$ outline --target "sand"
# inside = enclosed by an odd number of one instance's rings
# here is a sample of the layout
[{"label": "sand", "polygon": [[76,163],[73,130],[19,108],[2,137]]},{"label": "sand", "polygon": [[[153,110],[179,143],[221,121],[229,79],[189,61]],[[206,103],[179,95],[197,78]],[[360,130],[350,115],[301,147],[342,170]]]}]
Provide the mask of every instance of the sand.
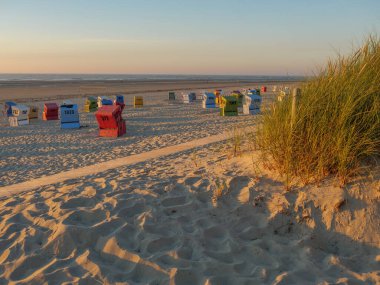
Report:
[{"label": "sand", "polygon": [[44,186],[82,177],[85,176],[100,173],[112,169],[127,165],[135,164],[141,162],[168,155],[205,146],[206,145],[218,142],[229,140],[230,133],[226,133],[218,135],[212,136],[171,146],[124,157],[116,158],[103,162],[87,166],[64,171],[54,175],[46,176],[11,185],[0,187],[0,197],[9,196],[23,192],[30,191]]},{"label": "sand", "polygon": [[[117,139],[98,138],[98,128],[94,113],[80,113],[80,121],[83,128],[76,130],[60,130],[59,121],[52,121],[32,120],[30,125],[26,127],[14,128],[9,127],[5,117],[1,115],[0,122],[4,127],[0,128],[0,187],[32,179],[46,175],[51,175],[67,170],[110,160],[117,157],[132,155],[182,143],[212,135],[217,135],[241,125],[248,127],[255,124],[254,117],[247,116],[231,117],[227,119],[220,117],[217,110],[202,110],[200,101],[190,105],[183,104],[181,100],[169,103],[167,92],[143,93],[144,108],[135,110],[132,106],[133,95],[126,95],[125,98],[127,106],[123,115],[126,121],[128,135]],[[35,105],[40,108],[40,119],[42,113],[44,101],[32,102],[23,100],[23,103]],[[72,98],[71,101],[79,104],[79,109],[83,110],[84,98]],[[63,100],[48,101],[61,104]]]},{"label": "sand", "polygon": [[31,100],[36,101],[40,100],[73,98],[91,95],[93,96],[123,94],[133,95],[138,94],[154,94],[158,92],[179,91],[185,90],[202,89],[231,88],[245,86],[259,86],[263,84],[283,84],[295,84],[298,82],[278,82],[274,83],[266,82],[236,81],[214,81],[196,80],[192,81],[188,80],[142,81],[117,80],[105,81],[91,81],[81,80],[79,81],[26,81],[0,82],[0,102],[8,100],[22,101]]},{"label": "sand", "polygon": [[[168,147],[173,151],[164,156],[148,157],[141,161],[47,185],[21,193],[0,198],[0,284],[263,284],[380,284],[380,237],[379,230],[380,168],[372,169],[371,176],[359,176],[344,188],[337,187],[334,178],[326,180],[323,184],[299,187],[287,192],[280,177],[263,168],[255,151],[248,151],[252,145],[243,143],[243,148],[235,157],[230,140],[215,141],[199,147],[175,150],[176,145],[230,132],[234,126],[244,133],[258,122],[251,117],[221,118],[215,113],[202,110],[199,104],[187,105],[164,102],[156,96],[156,101],[140,110],[127,109],[127,136],[119,139],[96,138],[94,120],[89,114],[82,118],[90,127],[75,131],[59,131],[56,122],[38,122],[24,129],[3,128],[1,132],[2,155],[7,154],[7,161],[1,170],[3,187],[46,175],[46,179],[63,171],[93,165],[118,157],[144,153]],[[28,162],[42,160],[28,168],[17,164],[28,155],[33,156]],[[13,157],[3,151],[10,147],[14,152]],[[274,95],[270,93],[263,97],[268,103]],[[6,173],[6,166],[16,172],[12,175]],[[59,163],[54,159],[56,153],[59,157]]]}]

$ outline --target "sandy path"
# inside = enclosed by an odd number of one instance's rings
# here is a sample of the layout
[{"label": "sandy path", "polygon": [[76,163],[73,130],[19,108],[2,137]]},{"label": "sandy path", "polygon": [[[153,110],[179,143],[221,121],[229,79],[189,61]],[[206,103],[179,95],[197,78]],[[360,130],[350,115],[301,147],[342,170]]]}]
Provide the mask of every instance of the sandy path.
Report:
[{"label": "sandy path", "polygon": [[43,177],[20,183],[3,187],[0,187],[0,198],[16,194],[23,192],[30,191],[34,189],[52,184],[64,182],[71,179],[79,178],[83,176],[92,175],[123,166],[129,165],[164,156],[187,150],[228,139],[228,133],[217,135],[195,140],[177,145],[133,155],[126,157],[118,158],[113,160],[100,163],[59,173],[51,176]]}]

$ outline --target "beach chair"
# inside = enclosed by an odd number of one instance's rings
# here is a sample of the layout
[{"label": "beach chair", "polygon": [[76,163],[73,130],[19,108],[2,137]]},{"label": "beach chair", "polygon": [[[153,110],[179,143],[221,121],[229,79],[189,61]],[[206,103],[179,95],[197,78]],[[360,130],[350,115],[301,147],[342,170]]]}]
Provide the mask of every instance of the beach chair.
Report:
[{"label": "beach chair", "polygon": [[105,96],[98,96],[98,108],[102,107],[103,106],[113,105],[113,102],[109,97]]},{"label": "beach chair", "polygon": [[64,104],[60,106],[60,121],[61,129],[75,129],[80,128],[79,114],[78,109],[78,105],[70,102],[65,102]]},{"label": "beach chair", "polygon": [[182,95],[183,103],[186,103],[187,104],[191,102],[190,98],[189,93],[183,93]]},{"label": "beach chair", "polygon": [[243,114],[250,115],[255,115],[260,113],[261,104],[262,102],[262,98],[261,96],[256,94],[256,91],[255,93],[251,93],[244,96],[243,101]]},{"label": "beach chair", "polygon": [[202,103],[202,107],[205,109],[207,109],[216,108],[215,95],[213,93],[209,92],[205,92],[203,95]]},{"label": "beach chair", "polygon": [[243,88],[241,92],[243,95],[247,95],[250,90],[251,89]]},{"label": "beach chair", "polygon": [[182,93],[183,101],[183,103],[190,103],[195,101],[196,99],[196,93],[194,92],[189,92],[187,93]]},{"label": "beach chair", "polygon": [[125,107],[124,96],[122,95],[116,95],[114,102],[114,105],[116,105],[120,106],[122,111],[123,111]]},{"label": "beach chair", "polygon": [[278,101],[281,102],[284,100],[287,95],[287,93],[285,91],[281,90],[278,95],[277,98]]},{"label": "beach chair", "polygon": [[196,101],[197,100],[197,96],[195,92],[190,92],[189,94],[189,98],[191,102]]},{"label": "beach chair", "polygon": [[98,108],[97,98],[91,96],[87,98],[86,99],[84,107],[84,112],[88,112],[87,113],[96,111]]},{"label": "beach chair", "polygon": [[6,103],[5,101],[4,108],[3,112],[4,116],[9,117],[13,116],[12,115],[12,106],[16,106],[17,105],[16,103],[11,101],[7,101]]},{"label": "beach chair", "polygon": [[58,120],[58,108],[59,108],[57,104],[55,103],[45,103],[44,106],[43,116],[43,120]]},{"label": "beach chair", "polygon": [[277,92],[277,86],[275,84],[272,89],[272,92]]},{"label": "beach chair", "polygon": [[265,86],[261,86],[261,93],[266,93],[267,91],[267,87]]},{"label": "beach chair", "polygon": [[170,101],[175,100],[176,100],[176,97],[175,92],[171,91],[170,93],[169,91],[169,99]]},{"label": "beach chair", "polygon": [[126,127],[125,120],[123,120],[122,115],[121,107],[117,105],[113,105],[111,106],[104,106],[98,109],[99,110],[95,113],[99,128],[99,136],[104,137],[118,137],[124,135],[126,132]]},{"label": "beach chair", "polygon": [[260,93],[260,88],[251,88],[247,89],[245,96],[246,95],[250,95],[255,94],[260,95],[261,91]]},{"label": "beach chair", "polygon": [[139,108],[143,107],[143,97],[141,96],[134,96],[134,108]]},{"label": "beach chair", "polygon": [[237,98],[234,96],[222,96],[220,99],[220,115],[223,116],[237,116],[238,114],[238,105]]},{"label": "beach chair", "polygon": [[244,95],[238,90],[236,90],[232,92],[231,95],[231,96],[235,96],[237,98],[238,106],[238,107],[242,107],[243,101],[243,97]]},{"label": "beach chair", "polygon": [[29,124],[29,113],[30,109],[28,106],[24,105],[20,105],[16,104],[16,105],[11,106],[12,112],[12,117],[11,115],[8,119],[11,127],[12,126],[15,127]]},{"label": "beach chair", "polygon": [[216,104],[220,104],[220,97],[221,97],[223,92],[222,89],[216,89],[214,90],[215,100]]},{"label": "beach chair", "polygon": [[29,106],[30,110],[29,113],[28,117],[29,115],[29,119],[38,119],[39,108],[36,106]]}]

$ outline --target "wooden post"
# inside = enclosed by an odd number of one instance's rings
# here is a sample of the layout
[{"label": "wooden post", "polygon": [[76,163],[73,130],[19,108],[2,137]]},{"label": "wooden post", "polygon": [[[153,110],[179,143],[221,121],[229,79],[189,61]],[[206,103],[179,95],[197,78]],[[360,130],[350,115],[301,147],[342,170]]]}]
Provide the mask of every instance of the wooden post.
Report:
[{"label": "wooden post", "polygon": [[296,113],[297,101],[298,101],[301,94],[301,89],[299,88],[294,88],[292,94],[292,101],[291,118],[291,128],[292,130],[296,117]]}]

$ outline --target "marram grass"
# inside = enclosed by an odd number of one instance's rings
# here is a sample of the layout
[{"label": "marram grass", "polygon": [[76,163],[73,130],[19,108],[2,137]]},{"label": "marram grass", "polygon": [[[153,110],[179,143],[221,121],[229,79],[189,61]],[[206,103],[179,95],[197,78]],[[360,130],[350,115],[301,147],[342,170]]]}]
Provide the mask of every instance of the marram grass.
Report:
[{"label": "marram grass", "polygon": [[329,61],[326,66],[314,77],[303,84],[301,96],[297,102],[294,121],[291,125],[291,118],[292,100],[291,96],[280,102],[276,102],[263,116],[263,122],[258,130],[257,143],[266,159],[270,159],[277,170],[285,176],[287,183],[296,177],[301,178],[304,183],[318,181],[331,174],[336,175],[340,180],[341,184],[345,184],[348,178],[357,173],[364,159],[374,156],[379,155],[380,143],[380,41],[378,37],[370,36],[359,49],[348,56],[339,56],[335,59]]}]

